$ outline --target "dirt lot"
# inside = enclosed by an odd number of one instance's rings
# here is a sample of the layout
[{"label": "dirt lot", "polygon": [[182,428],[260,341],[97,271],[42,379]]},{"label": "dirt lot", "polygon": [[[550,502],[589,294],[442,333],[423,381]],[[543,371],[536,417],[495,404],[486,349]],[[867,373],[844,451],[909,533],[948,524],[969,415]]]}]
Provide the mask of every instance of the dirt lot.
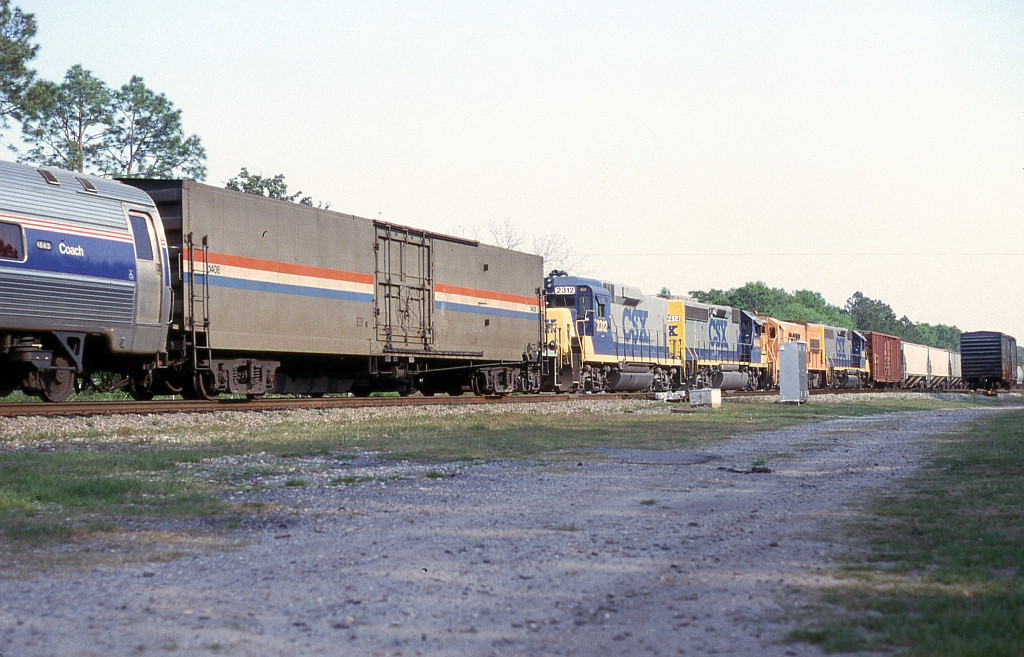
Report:
[{"label": "dirt lot", "polygon": [[471,465],[395,463],[372,455],[332,466],[331,475],[373,480],[346,487],[319,485],[325,463],[304,459],[312,484],[233,493],[231,500],[265,503],[265,516],[213,546],[148,544],[101,546],[64,560],[58,550],[45,555],[3,554],[5,576],[0,581],[0,652],[6,657],[65,655],[210,654],[239,655],[818,655],[817,647],[781,642],[807,603],[807,587],[828,586],[832,560],[852,547],[832,541],[830,529],[855,511],[852,504],[914,472],[930,438],[989,410],[951,410],[841,419],[731,439],[698,451],[601,450],[582,460],[560,463],[491,462]]}]

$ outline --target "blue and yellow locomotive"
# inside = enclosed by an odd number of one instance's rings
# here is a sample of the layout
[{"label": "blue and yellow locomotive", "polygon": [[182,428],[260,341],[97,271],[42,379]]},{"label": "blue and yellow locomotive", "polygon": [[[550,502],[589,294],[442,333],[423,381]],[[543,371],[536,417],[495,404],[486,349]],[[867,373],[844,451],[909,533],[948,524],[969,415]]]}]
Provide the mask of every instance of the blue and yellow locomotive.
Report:
[{"label": "blue and yellow locomotive", "polygon": [[855,330],[841,327],[825,326],[824,331],[825,352],[828,368],[830,387],[851,389],[864,387],[868,384],[870,372],[866,356],[866,339],[864,335]]},{"label": "blue and yellow locomotive", "polygon": [[753,313],[732,307],[706,304],[689,300],[673,299],[668,301],[671,354],[685,362],[685,379],[687,388],[719,388],[725,390],[750,390],[768,387],[771,382],[771,368],[763,347],[764,321]]},{"label": "blue and yellow locomotive", "polygon": [[645,295],[635,288],[612,284],[593,279],[552,274],[544,279],[546,334],[546,355],[550,366],[544,388],[556,391],[613,391],[669,390],[681,386],[681,360],[672,356],[670,349],[667,299]]}]

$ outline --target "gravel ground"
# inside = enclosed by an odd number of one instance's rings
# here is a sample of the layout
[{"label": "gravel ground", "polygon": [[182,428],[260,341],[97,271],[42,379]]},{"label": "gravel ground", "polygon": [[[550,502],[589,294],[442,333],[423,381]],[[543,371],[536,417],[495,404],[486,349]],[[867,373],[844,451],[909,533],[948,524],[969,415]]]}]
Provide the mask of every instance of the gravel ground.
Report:
[{"label": "gravel ground", "polygon": [[[290,459],[310,485],[292,486],[268,479],[269,489],[233,492],[230,500],[266,504],[259,523],[235,530],[228,545],[153,546],[156,561],[123,554],[123,548],[97,546],[87,565],[68,566],[53,553],[33,569],[23,555],[4,554],[6,575],[0,579],[0,652],[6,657],[69,655],[210,654],[239,655],[819,655],[817,647],[780,642],[807,601],[805,590],[832,584],[828,571],[848,547],[832,541],[827,528],[854,513],[850,505],[916,471],[930,437],[992,411],[971,409],[839,419],[731,439],[697,451],[599,450],[583,460],[563,463],[490,462],[468,465],[389,462],[375,453],[328,466],[322,458]],[[256,455],[230,463],[206,463],[197,467],[242,466],[271,456]],[[352,486],[327,485],[327,478],[371,479]]]}]

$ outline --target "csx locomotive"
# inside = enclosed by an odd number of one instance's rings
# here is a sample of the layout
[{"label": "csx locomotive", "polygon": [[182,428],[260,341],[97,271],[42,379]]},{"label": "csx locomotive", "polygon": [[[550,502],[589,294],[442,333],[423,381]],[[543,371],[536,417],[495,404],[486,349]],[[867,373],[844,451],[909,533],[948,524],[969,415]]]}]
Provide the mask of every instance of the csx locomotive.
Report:
[{"label": "csx locomotive", "polygon": [[544,278],[541,257],[418,229],[221,189],[190,181],[144,180],[116,181],[53,169],[0,162],[0,396],[15,390],[62,402],[82,380],[123,388],[139,400],[166,393],[205,399],[228,393],[257,397],[267,393],[364,395],[374,391],[432,394],[671,390],[710,386],[728,390],[770,388],[778,381],[779,345],[788,340],[806,341],[811,386],[849,388],[876,385],[935,387],[968,383],[977,387],[1003,386],[1016,365],[1013,337],[986,333],[974,341],[965,333],[963,375],[960,354],[845,328],[776,320],[748,310],[645,295],[635,288],[556,272]]}]

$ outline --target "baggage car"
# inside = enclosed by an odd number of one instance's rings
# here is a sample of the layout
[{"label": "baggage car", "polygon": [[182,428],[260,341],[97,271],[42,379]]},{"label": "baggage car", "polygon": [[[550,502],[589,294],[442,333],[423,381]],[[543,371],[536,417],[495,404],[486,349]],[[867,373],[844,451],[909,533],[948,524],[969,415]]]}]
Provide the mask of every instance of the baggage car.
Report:
[{"label": "baggage car", "polygon": [[178,370],[166,377],[167,387],[191,396],[210,397],[222,392],[257,396],[268,392],[316,394],[350,392],[360,395],[382,390],[461,393],[466,385],[485,395],[539,389],[539,373],[524,372],[530,345],[539,346],[542,324],[538,286],[543,274],[541,257],[379,221],[223,189],[190,181],[130,180],[157,203],[170,241],[174,305],[169,345]]}]

